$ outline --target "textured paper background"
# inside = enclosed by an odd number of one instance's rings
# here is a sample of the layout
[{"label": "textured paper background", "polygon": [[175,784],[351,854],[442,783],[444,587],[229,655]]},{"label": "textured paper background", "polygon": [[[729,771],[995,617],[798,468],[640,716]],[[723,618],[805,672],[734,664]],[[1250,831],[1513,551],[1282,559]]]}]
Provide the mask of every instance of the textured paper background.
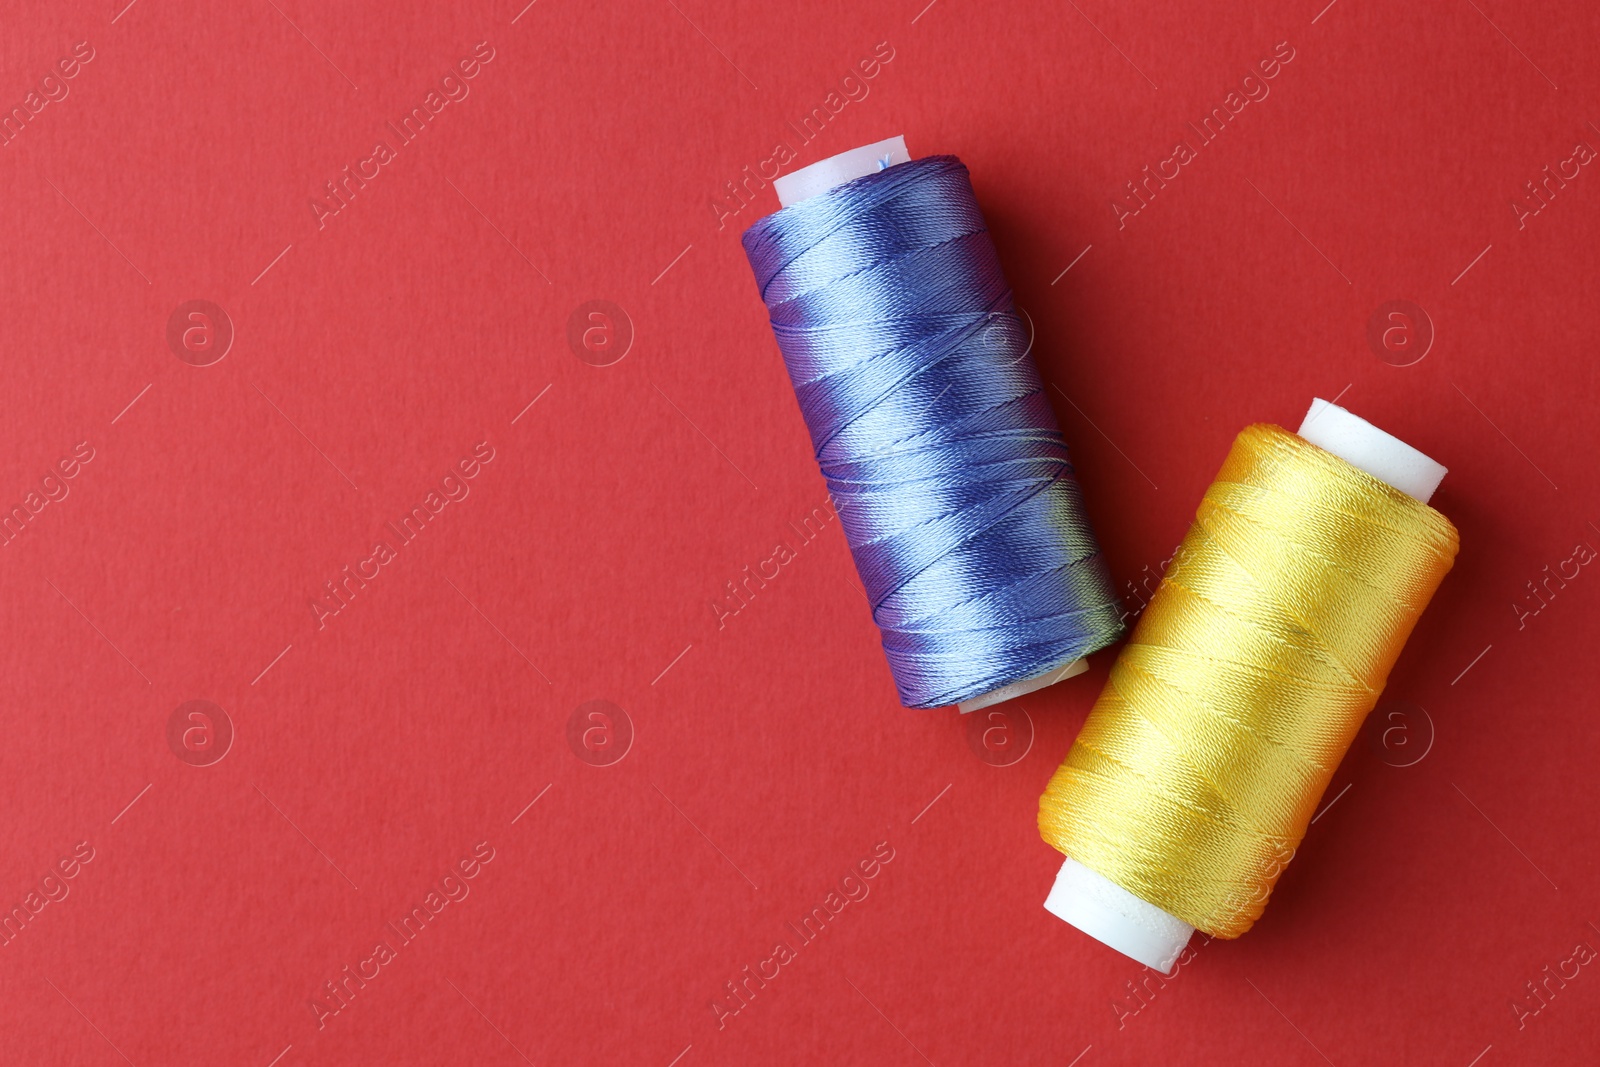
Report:
[{"label": "textured paper background", "polygon": [[[1573,158],[1600,148],[1595,10],[1587,5],[1303,3],[728,3],[208,4],[13,4],[0,35],[0,105],[17,108],[0,149],[5,324],[0,446],[3,759],[0,906],[24,909],[0,947],[0,1059],[7,1064],[1026,1063],[1545,1064],[1593,1058],[1600,992],[1594,773],[1597,503],[1594,343],[1600,173]],[[902,131],[915,153],[956,152],[971,166],[1117,579],[1135,612],[1239,427],[1260,419],[1294,426],[1315,394],[1343,402],[1451,467],[1436,504],[1461,527],[1462,553],[1260,925],[1238,942],[1205,944],[1165,987],[1040,909],[1058,860],[1034,830],[1037,795],[1083,719],[1109,664],[979,722],[899,708],[836,520],[803,542],[795,530],[825,499],[737,234],[776,201],[759,172],[781,142],[799,164]],[[864,863],[874,873],[813,943],[789,929]],[[782,542],[797,554],[736,611],[712,605]],[[438,511],[409,543],[387,528],[434,493]],[[1372,317],[1396,299],[1415,309],[1371,343]],[[428,123],[409,143],[388,127],[419,105]],[[412,942],[389,927],[419,905],[429,920]],[[1190,127],[1220,106],[1228,121],[1209,143]]]}]

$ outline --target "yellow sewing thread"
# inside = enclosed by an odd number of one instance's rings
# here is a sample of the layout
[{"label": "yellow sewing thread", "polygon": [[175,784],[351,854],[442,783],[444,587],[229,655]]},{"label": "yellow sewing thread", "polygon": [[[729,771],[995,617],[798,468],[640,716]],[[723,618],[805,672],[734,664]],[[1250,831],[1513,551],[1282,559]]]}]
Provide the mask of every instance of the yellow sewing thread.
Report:
[{"label": "yellow sewing thread", "polygon": [[1236,938],[1252,925],[1304,832],[1330,777],[1379,694],[1406,638],[1457,554],[1458,532],[1442,514],[1280,427],[1254,424],[1238,436],[1180,548],[1074,745],[1040,800],[1039,826],[1044,839],[1069,857],[1213,937]]}]

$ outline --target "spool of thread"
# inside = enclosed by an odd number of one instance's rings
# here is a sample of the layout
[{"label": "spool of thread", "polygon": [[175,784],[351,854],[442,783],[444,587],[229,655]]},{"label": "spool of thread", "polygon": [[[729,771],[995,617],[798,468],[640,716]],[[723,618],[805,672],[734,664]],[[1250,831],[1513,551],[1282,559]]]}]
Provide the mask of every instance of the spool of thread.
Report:
[{"label": "spool of thread", "polygon": [[1016,310],[964,166],[952,156],[910,159],[900,136],[838,155],[774,181],[782,208],[752,225],[742,239],[856,564],[903,703],[913,708],[956,704],[965,712],[1030,692],[1085,670],[1082,657],[1113,642],[1121,631],[1121,609],[1084,510],[1071,463],[1030,354],[1031,332]]},{"label": "spool of thread", "polygon": [[1078,738],[1040,801],[1041,834],[1066,857],[1044,906],[1052,913],[1120,952],[1162,972],[1170,971],[1195,928],[1222,939],[1240,936],[1254,922],[1299,843],[1333,772],[1378,696],[1407,636],[1453,561],[1458,543],[1455,528],[1427,503],[1446,471],[1425,455],[1341,408],[1315,400],[1295,436],[1275,426],[1252,426],[1240,434]]}]

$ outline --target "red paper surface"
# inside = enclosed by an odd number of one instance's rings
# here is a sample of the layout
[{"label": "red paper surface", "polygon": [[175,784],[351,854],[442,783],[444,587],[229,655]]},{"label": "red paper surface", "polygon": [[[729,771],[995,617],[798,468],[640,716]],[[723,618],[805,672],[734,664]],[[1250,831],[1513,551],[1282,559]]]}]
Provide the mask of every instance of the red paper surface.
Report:
[{"label": "red paper surface", "polygon": [[[727,3],[211,4],[13,4],[0,35],[0,104],[13,109],[0,157],[6,316],[0,490],[11,521],[0,557],[5,620],[0,904],[22,910],[0,947],[0,1062],[15,1064],[863,1063],[1534,1064],[1593,1061],[1600,1002],[1593,651],[1600,594],[1593,341],[1600,223],[1595,9],[1580,2],[1248,5]],[[981,720],[900,708],[737,237],[775,198],[760,176],[894,134],[967,163],[1024,310],[1113,573],[1135,612],[1237,430],[1255,420],[1295,426],[1313,396],[1333,397],[1451,468],[1435,503],[1460,526],[1463,550],[1258,927],[1239,941],[1208,943],[1166,984],[1042,911],[1058,857],[1035,832],[1036,798],[1091,705],[1110,663]],[[841,909],[812,941],[791,928],[833,894]]]}]

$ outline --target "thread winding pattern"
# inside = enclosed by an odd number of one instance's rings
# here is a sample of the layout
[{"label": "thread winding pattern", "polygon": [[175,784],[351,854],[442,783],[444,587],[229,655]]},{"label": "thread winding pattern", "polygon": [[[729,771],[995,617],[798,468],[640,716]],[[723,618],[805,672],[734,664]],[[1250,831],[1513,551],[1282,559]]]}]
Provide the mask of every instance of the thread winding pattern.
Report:
[{"label": "thread winding pattern", "polygon": [[1278,426],[1254,425],[1241,432],[1167,573],[1118,659],[1080,735],[1041,798],[1038,826],[1049,844],[1118,885],[1214,937],[1236,938],[1253,924],[1298,844],[1339,761],[1379,694],[1408,635],[1456,556],[1458,533],[1440,513]]},{"label": "thread winding pattern", "polygon": [[964,166],[956,158],[934,156],[894,166],[779,211],[753,224],[742,239],[853,555],[903,703],[913,708],[949,705],[1061,666],[1116,640],[1122,613],[1088,521],[1067,452],[1029,352],[1031,334],[1016,311]]}]

